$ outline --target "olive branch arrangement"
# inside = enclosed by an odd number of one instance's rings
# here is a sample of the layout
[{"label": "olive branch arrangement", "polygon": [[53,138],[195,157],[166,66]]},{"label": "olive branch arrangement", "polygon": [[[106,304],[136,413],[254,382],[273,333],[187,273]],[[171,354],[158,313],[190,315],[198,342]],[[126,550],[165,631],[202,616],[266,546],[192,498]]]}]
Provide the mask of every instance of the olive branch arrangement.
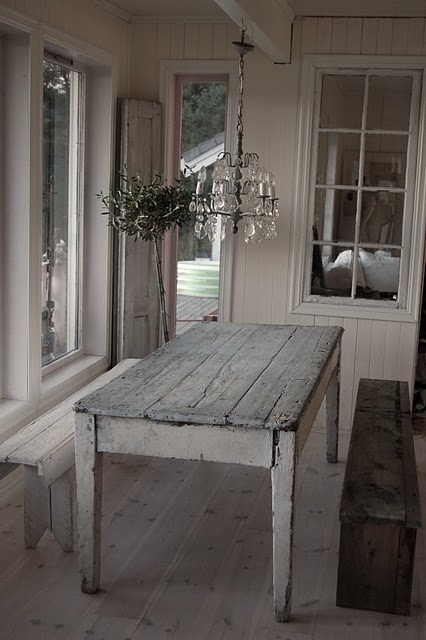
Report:
[{"label": "olive branch arrangement", "polygon": [[191,215],[189,211],[191,196],[185,187],[177,179],[173,185],[166,184],[161,175],[156,175],[154,180],[146,185],[139,174],[131,177],[120,173],[119,178],[120,187],[110,190],[108,195],[98,194],[107,211],[110,217],[109,222],[118,232],[127,236],[149,242],[153,244],[160,309],[160,313],[164,342],[169,342],[168,320],[165,305],[165,297],[164,282],[160,250],[160,243],[163,239],[166,232],[191,222]]}]

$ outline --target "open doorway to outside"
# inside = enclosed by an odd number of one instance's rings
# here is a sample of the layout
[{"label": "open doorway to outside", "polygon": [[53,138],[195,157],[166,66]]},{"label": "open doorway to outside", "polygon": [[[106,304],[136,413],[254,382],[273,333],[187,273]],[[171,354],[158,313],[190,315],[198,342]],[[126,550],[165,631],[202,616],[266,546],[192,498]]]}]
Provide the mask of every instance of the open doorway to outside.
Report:
[{"label": "open doorway to outside", "polygon": [[[179,155],[180,169],[180,178],[188,187],[191,192],[195,191],[197,173],[203,165],[207,169],[206,192],[210,192],[212,184],[211,169],[219,153],[224,150],[228,85],[226,76],[176,76],[176,129],[179,133],[176,149]],[[188,226],[179,230],[178,239],[177,268],[176,327],[176,335],[181,334],[192,325],[203,320],[216,320],[218,315],[220,248],[220,231],[212,243],[207,236],[199,239],[194,236],[195,212],[192,223]]]}]

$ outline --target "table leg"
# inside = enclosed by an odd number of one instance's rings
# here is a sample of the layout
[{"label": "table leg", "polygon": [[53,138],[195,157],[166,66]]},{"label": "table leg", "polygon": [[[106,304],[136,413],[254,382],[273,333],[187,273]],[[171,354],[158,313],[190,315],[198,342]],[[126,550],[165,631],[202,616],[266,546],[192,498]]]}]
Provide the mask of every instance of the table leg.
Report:
[{"label": "table leg", "polygon": [[280,622],[288,622],[291,609],[292,559],[292,550],[294,507],[294,495],[296,460],[296,440],[294,432],[281,432],[279,436],[280,440],[275,449],[275,463],[271,470],[272,482],[272,507],[273,529],[273,582],[275,619]]},{"label": "table leg", "polygon": [[336,463],[338,456],[338,446],[339,400],[340,384],[338,367],[336,367],[332,373],[326,394],[326,418],[327,440],[327,461],[331,463]]},{"label": "table leg", "polygon": [[96,452],[96,437],[95,416],[85,413],[75,413],[76,470],[77,500],[79,557],[81,580],[81,590],[86,593],[94,593],[99,589],[100,575],[100,543],[102,492],[102,453]]}]

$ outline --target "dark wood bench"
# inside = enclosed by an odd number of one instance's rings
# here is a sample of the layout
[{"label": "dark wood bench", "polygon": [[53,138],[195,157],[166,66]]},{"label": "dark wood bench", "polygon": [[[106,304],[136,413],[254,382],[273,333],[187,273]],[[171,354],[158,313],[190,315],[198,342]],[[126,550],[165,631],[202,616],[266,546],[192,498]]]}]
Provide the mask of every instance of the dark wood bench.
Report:
[{"label": "dark wood bench", "polygon": [[421,524],[421,520],[408,388],[407,382],[382,380],[360,379],[339,514],[341,525],[336,604],[340,606],[409,615],[416,535],[416,530]]}]

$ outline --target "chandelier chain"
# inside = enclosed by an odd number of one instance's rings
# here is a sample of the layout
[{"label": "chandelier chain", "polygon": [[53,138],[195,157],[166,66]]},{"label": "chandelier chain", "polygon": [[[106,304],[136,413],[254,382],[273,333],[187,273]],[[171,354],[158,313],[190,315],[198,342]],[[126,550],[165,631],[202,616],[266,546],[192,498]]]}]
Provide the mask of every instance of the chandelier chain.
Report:
[{"label": "chandelier chain", "polygon": [[243,55],[240,55],[239,66],[239,89],[238,94],[237,117],[237,132],[242,135],[243,133],[243,123],[242,119],[243,109],[243,94],[244,72],[244,60]]}]

